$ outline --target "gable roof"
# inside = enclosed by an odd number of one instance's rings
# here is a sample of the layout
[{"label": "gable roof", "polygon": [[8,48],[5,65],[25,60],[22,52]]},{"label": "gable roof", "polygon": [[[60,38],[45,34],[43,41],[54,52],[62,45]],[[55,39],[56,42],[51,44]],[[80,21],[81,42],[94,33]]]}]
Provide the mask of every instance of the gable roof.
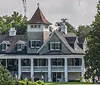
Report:
[{"label": "gable roof", "polygon": [[62,42],[69,50],[69,52],[70,50],[72,54],[77,54],[75,53],[80,54],[84,54],[85,53],[76,43],[75,45],[76,49],[74,49],[70,46],[68,42],[63,35],[63,34],[57,31],[54,31],[45,42],[42,46],[37,52],[38,53],[42,51],[42,50],[49,41],[53,36],[54,35],[56,34],[58,37]]},{"label": "gable roof", "polygon": [[48,21],[47,21],[45,17],[39,7],[38,7],[31,19],[28,21],[28,24],[48,24],[46,25],[52,24]]}]

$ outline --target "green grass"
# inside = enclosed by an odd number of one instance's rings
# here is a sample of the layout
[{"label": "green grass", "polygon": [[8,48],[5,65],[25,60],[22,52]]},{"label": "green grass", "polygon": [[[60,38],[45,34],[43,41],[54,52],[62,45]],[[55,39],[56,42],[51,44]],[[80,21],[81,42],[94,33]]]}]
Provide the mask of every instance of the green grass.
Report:
[{"label": "green grass", "polygon": [[76,84],[81,85],[96,85],[94,84],[89,84],[78,82],[60,82],[56,83],[50,82],[52,83],[47,82],[49,83],[45,83],[45,85],[78,85]]}]

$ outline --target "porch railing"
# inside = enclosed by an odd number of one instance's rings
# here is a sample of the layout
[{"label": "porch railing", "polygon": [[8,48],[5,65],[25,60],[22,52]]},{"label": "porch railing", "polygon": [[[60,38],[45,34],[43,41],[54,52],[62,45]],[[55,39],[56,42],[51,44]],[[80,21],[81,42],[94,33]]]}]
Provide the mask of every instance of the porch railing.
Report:
[{"label": "porch railing", "polygon": [[34,66],[34,72],[48,72],[48,66]]},{"label": "porch railing", "polygon": [[31,66],[21,66],[21,71],[24,72],[31,72]]},{"label": "porch railing", "polygon": [[64,66],[51,66],[51,71],[54,72],[64,72]]},{"label": "porch railing", "polygon": [[82,66],[68,66],[68,72],[81,72],[81,70]]}]

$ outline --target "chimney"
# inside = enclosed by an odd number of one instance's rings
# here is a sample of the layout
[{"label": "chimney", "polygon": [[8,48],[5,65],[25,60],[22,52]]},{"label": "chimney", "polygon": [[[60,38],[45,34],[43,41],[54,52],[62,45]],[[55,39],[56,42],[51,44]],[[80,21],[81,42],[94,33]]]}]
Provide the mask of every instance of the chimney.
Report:
[{"label": "chimney", "polygon": [[67,28],[66,24],[62,22],[61,27],[61,32],[67,34]]},{"label": "chimney", "polygon": [[16,31],[15,28],[11,28],[9,31],[9,36],[15,36],[16,35]]}]

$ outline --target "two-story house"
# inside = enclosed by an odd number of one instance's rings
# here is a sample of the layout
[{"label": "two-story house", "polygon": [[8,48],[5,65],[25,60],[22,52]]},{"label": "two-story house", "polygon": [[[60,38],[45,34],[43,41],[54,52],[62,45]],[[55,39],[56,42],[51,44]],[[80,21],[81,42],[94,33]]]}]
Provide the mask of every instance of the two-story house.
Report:
[{"label": "two-story house", "polygon": [[12,27],[9,31],[9,35],[0,35],[0,54],[1,64],[9,70],[12,74],[13,75],[18,75],[18,78],[30,78],[34,75],[35,78],[40,78],[41,80],[41,75],[45,76],[44,77],[44,81],[55,82],[60,81],[60,82],[64,81],[68,82],[67,81],[79,79],[81,76],[83,80],[84,78],[84,54],[85,54],[84,50],[86,41],[85,43],[85,38],[76,36],[74,33],[68,33],[67,30],[66,26],[63,24],[59,27],[61,27],[60,30],[56,30],[52,32],[49,31],[49,25],[51,25],[52,24],[48,21],[46,19],[39,7],[38,7],[31,19],[28,21],[27,26],[27,35],[16,35],[16,30],[13,28]]}]

